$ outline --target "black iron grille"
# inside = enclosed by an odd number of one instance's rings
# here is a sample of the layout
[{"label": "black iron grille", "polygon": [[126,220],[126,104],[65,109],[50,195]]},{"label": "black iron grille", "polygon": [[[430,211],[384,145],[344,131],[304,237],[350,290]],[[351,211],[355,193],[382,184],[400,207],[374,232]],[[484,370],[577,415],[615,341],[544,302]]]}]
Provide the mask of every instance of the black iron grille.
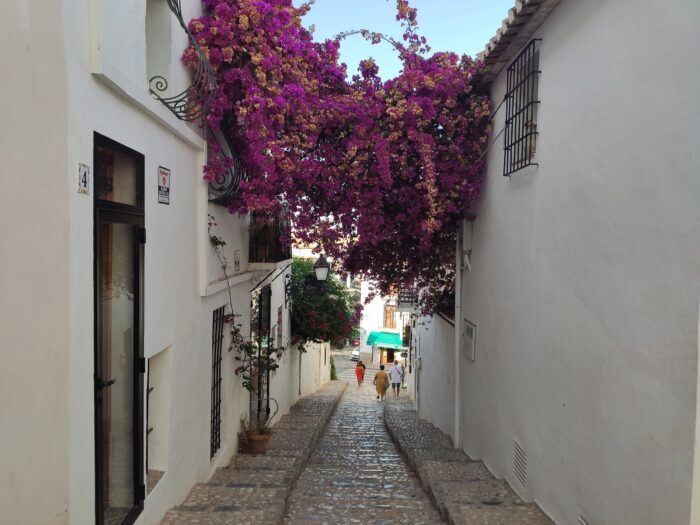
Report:
[{"label": "black iron grille", "polygon": [[291,246],[287,241],[282,238],[284,234],[288,234],[289,227],[289,223],[277,217],[270,217],[263,215],[254,213],[251,215],[249,245],[249,262],[254,263],[275,263],[283,261],[291,257]]},{"label": "black iron grille", "polygon": [[213,311],[212,342],[212,379],[211,402],[211,424],[210,432],[211,436],[210,449],[210,457],[212,459],[221,446],[221,394],[222,372],[222,353],[224,330],[225,305]]},{"label": "black iron grille", "polygon": [[504,149],[504,166],[503,175],[507,176],[529,165],[538,165],[532,161],[535,152],[537,132],[538,91],[539,67],[539,50],[538,43],[541,39],[536,39],[531,41],[508,68],[507,74],[506,113]]}]

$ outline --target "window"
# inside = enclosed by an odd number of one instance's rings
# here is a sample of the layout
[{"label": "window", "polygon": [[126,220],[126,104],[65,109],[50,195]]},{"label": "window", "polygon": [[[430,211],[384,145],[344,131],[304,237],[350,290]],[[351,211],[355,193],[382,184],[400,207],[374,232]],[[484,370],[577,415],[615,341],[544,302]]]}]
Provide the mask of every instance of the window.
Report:
[{"label": "window", "polygon": [[288,241],[289,225],[288,221],[280,219],[279,217],[271,217],[258,213],[253,213],[250,218],[249,237],[249,261],[252,263],[276,263],[291,258],[291,245]]},{"label": "window", "polygon": [[539,38],[530,42],[507,69],[506,117],[504,147],[504,168],[503,175],[507,176],[529,165],[538,165],[532,161],[536,151],[538,98],[539,58]]},{"label": "window", "polygon": [[120,207],[120,209],[143,215],[144,156],[96,133],[95,135],[94,154],[95,172],[95,197],[98,205],[105,205],[112,208],[108,203],[116,203],[129,206],[127,208]]},{"label": "window", "polygon": [[396,328],[395,316],[395,312],[396,308],[392,305],[384,305],[384,328]]},{"label": "window", "polygon": [[211,399],[211,410],[210,433],[211,437],[210,448],[210,457],[212,459],[221,446],[221,394],[222,372],[222,356],[224,319],[225,305],[213,311],[212,340],[212,376]]}]

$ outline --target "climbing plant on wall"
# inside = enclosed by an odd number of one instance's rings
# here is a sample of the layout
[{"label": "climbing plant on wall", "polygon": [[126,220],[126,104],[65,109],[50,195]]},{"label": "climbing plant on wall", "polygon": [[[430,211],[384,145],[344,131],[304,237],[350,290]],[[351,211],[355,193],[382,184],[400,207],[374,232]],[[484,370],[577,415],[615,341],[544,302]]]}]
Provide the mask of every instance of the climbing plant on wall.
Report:
[{"label": "climbing plant on wall", "polygon": [[[406,0],[396,0],[398,22],[404,27],[402,42],[368,30],[350,31],[319,43],[302,21],[311,4],[294,7],[290,0],[203,0],[205,15],[190,22],[189,27],[217,74],[217,95],[206,116],[208,125],[231,136],[248,177],[228,206],[231,212],[263,210],[279,214],[281,201],[285,203],[297,237],[306,242],[316,242],[346,270],[376,282],[380,293],[388,293],[402,285],[418,285],[423,291],[422,302],[425,310],[433,310],[438,299],[453,283],[456,232],[461,221],[473,217],[475,201],[483,184],[482,169],[489,124],[489,101],[480,83],[484,73],[483,63],[448,52],[432,53],[425,39],[418,34],[417,13]],[[354,35],[393,46],[404,64],[398,77],[383,80],[373,59],[361,61],[358,72],[349,77],[346,66],[338,60],[341,40]],[[218,178],[228,166],[214,155],[205,168],[205,178]],[[195,65],[197,53],[191,48],[184,53],[184,62]]]},{"label": "climbing plant on wall", "polygon": [[313,259],[293,258],[290,288],[291,302],[290,317],[292,342],[300,351],[304,352],[304,345],[309,342],[325,342],[338,343],[351,337],[360,320],[362,308],[351,291],[337,278],[335,273],[331,271],[325,283],[317,283],[313,269]]}]

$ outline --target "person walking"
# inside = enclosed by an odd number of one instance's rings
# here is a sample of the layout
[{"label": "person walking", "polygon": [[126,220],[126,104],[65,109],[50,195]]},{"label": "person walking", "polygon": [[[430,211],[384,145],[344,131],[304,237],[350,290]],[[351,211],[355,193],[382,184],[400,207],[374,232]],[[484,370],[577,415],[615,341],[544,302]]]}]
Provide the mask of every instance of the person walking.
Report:
[{"label": "person walking", "polygon": [[355,371],[358,384],[358,386],[362,385],[364,378],[366,367],[363,362],[359,360],[356,367],[356,371]]},{"label": "person walking", "polygon": [[393,365],[390,370],[389,374],[391,382],[392,389],[395,393],[395,397],[398,397],[400,390],[403,377],[403,370],[399,365],[399,361],[395,360]]},{"label": "person walking", "polygon": [[380,365],[380,369],[376,374],[373,381],[377,392],[377,399],[381,399],[383,402],[386,392],[389,387],[389,378],[388,374],[384,371],[385,367],[384,364]]}]

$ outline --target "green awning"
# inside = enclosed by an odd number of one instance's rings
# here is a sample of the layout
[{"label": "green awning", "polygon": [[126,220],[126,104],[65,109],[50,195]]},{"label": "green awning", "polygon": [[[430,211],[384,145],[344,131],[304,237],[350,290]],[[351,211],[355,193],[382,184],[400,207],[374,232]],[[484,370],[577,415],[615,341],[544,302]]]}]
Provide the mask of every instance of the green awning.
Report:
[{"label": "green awning", "polygon": [[402,349],[406,348],[403,344],[401,337],[396,333],[388,332],[374,331],[369,334],[367,341],[367,345],[394,349]]}]

